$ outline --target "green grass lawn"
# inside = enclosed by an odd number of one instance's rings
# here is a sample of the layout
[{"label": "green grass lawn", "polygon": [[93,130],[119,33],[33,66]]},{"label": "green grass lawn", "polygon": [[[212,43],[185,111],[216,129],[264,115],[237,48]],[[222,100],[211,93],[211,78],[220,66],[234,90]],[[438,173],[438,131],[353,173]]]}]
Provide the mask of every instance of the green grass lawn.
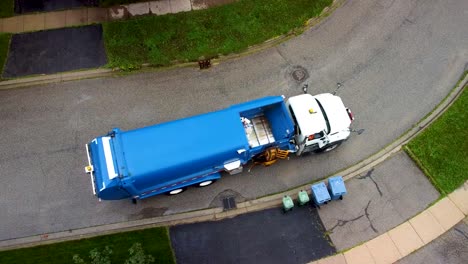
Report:
[{"label": "green grass lawn", "polygon": [[14,15],[14,0],[0,0],[0,18],[3,17],[10,17]]},{"label": "green grass lawn", "polygon": [[466,108],[468,105],[468,94],[465,88],[461,95],[453,105],[439,118],[407,145],[405,149],[425,172],[435,186],[442,194],[446,194],[450,193],[464,183],[468,178],[468,112]]},{"label": "green grass lawn", "polygon": [[220,54],[224,55],[245,50],[249,46],[260,43],[276,36],[288,33],[293,29],[302,27],[307,20],[320,14],[324,7],[329,6],[333,0],[239,0],[238,2],[208,9],[161,16],[149,16],[126,21],[105,23],[104,28],[105,45],[109,61],[108,67],[134,68],[146,62],[156,66],[163,66],[178,62],[195,61],[202,57],[211,58]]},{"label": "green grass lawn", "polygon": [[155,263],[175,263],[172,250],[170,245],[167,228],[162,227],[143,230],[96,237],[92,238],[34,247],[7,251],[0,251],[0,263],[43,264],[73,263],[73,255],[78,254],[86,261],[89,262],[88,256],[90,251],[96,247],[101,252],[105,246],[109,246],[113,252],[111,256],[112,263],[123,263],[129,256],[128,249],[135,243],[141,243],[145,254],[154,256]]},{"label": "green grass lawn", "polygon": [[0,80],[3,72],[3,68],[6,62],[7,57],[8,53],[9,46],[11,35],[12,34],[6,34],[0,33]]}]

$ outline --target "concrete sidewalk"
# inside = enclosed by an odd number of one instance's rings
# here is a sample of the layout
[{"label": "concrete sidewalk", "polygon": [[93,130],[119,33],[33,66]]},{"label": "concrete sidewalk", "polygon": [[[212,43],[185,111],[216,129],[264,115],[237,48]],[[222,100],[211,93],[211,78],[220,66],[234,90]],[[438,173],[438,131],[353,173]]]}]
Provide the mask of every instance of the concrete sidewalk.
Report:
[{"label": "concrete sidewalk", "polygon": [[234,0],[162,0],[158,1],[152,1],[116,6],[108,8],[91,7],[89,8],[79,8],[60,11],[35,13],[31,14],[19,15],[7,18],[0,18],[0,32],[9,33],[17,33],[43,30],[85,25],[105,22],[130,18],[135,16],[148,15],[161,15],[173,13],[185,12],[195,10],[206,9],[215,6],[234,2]]},{"label": "concrete sidewalk", "polygon": [[415,251],[425,246],[443,234],[448,231],[458,223],[468,216],[468,180],[465,184],[446,197],[440,200],[430,207],[407,221],[375,238],[339,254],[327,258],[312,262],[310,263],[319,264],[344,263],[348,264],[385,263],[393,263],[401,259]]}]

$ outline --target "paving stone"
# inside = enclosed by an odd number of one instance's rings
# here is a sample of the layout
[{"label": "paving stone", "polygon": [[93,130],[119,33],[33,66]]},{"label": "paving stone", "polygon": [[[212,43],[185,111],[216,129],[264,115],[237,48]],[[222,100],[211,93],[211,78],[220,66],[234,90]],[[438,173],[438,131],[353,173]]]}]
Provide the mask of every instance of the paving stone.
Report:
[{"label": "paving stone", "polygon": [[226,4],[231,3],[236,1],[234,0],[191,0],[192,8],[194,10],[206,9],[212,7]]},{"label": "paving stone", "polygon": [[316,262],[319,264],[346,264],[346,260],[343,254],[339,254],[337,255],[332,256],[322,259],[321,259]]},{"label": "paving stone", "polygon": [[23,30],[23,20],[22,16],[16,16],[12,17],[3,19],[3,32],[15,33],[22,32]]},{"label": "paving stone", "polygon": [[3,19],[0,18],[0,32],[4,32],[3,29]]},{"label": "paving stone", "polygon": [[191,4],[190,0],[171,0],[170,3],[171,9],[171,13],[175,13],[182,12],[191,11]]},{"label": "paving stone", "polygon": [[429,210],[431,213],[441,225],[446,232],[450,229],[465,217],[465,216],[455,205],[449,198],[445,197],[434,205],[429,208]]},{"label": "paving stone", "polygon": [[411,225],[407,222],[406,222],[389,231],[388,233],[390,237],[393,241],[402,256],[406,256],[423,246],[423,242]]},{"label": "paving stone", "polygon": [[66,26],[70,26],[79,25],[85,24],[87,20],[87,11],[84,7],[80,9],[66,10]]},{"label": "paving stone", "polygon": [[370,251],[369,250],[365,244],[358,246],[344,253],[344,256],[347,264],[374,264],[375,262],[371,255]]},{"label": "paving stone", "polygon": [[450,194],[448,196],[453,203],[466,215],[468,215],[468,181],[466,181],[464,185],[460,187],[456,190]]},{"label": "paving stone", "polygon": [[367,246],[374,260],[377,264],[384,263],[393,263],[401,258],[400,253],[390,237],[387,232],[367,242],[366,241],[366,246]]},{"label": "paving stone", "polygon": [[88,8],[87,13],[87,23],[91,23],[89,24],[96,23],[100,23],[108,21],[108,10],[105,8]]},{"label": "paving stone", "polygon": [[27,32],[28,31],[33,31],[44,30],[45,22],[45,18],[44,13],[42,13],[38,14],[24,15],[23,18],[24,27],[23,30]]},{"label": "paving stone", "polygon": [[45,17],[45,28],[48,29],[61,28],[66,26],[66,11],[58,11],[56,12],[52,12],[48,13]]},{"label": "paving stone", "polygon": [[468,224],[464,221],[461,222],[445,233],[433,241],[397,262],[399,264],[464,264],[468,263]]},{"label": "paving stone", "polygon": [[154,1],[150,2],[150,11],[154,14],[158,15],[162,15],[166,14],[171,13],[171,9],[170,0],[162,0],[160,1]]},{"label": "paving stone", "polygon": [[128,17],[128,5],[119,5],[121,6],[116,6],[108,9],[108,18],[114,20],[123,19]]},{"label": "paving stone", "polygon": [[128,11],[130,16],[134,16],[143,15],[149,14],[150,10],[150,7],[149,2],[145,2],[141,3],[137,3],[131,4],[128,6]]},{"label": "paving stone", "polygon": [[409,220],[410,224],[417,233],[422,240],[425,245],[440,235],[444,233],[444,230],[442,226],[428,210],[427,210]]}]

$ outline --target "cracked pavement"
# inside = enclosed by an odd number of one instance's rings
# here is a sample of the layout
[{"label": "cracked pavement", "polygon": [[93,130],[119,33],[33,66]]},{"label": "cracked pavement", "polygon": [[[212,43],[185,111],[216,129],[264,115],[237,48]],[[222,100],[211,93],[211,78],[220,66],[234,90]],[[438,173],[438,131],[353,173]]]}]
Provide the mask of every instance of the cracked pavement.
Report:
[{"label": "cracked pavement", "polygon": [[431,184],[427,178],[404,152],[399,152],[374,168],[365,173],[346,182],[348,194],[344,196],[344,199],[330,202],[319,210],[319,214],[331,239],[338,251],[349,248],[378,236],[407,220],[420,212],[439,197],[439,194]]}]

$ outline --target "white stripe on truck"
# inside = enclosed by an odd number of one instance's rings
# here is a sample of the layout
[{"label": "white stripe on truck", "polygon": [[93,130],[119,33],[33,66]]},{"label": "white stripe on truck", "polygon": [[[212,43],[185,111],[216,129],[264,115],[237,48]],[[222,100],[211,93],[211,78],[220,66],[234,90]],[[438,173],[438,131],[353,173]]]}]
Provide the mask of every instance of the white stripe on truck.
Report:
[{"label": "white stripe on truck", "polygon": [[103,148],[105,157],[106,163],[109,179],[113,179],[113,178],[117,177],[117,174],[114,167],[113,159],[111,150],[110,145],[110,137],[103,137],[102,140],[103,144]]},{"label": "white stripe on truck", "polygon": [[[93,194],[96,195],[96,191],[95,187],[93,171],[91,169],[90,174],[92,186]],[[90,157],[89,152],[88,144],[86,144],[86,151],[88,159],[89,166],[92,166]]]}]

